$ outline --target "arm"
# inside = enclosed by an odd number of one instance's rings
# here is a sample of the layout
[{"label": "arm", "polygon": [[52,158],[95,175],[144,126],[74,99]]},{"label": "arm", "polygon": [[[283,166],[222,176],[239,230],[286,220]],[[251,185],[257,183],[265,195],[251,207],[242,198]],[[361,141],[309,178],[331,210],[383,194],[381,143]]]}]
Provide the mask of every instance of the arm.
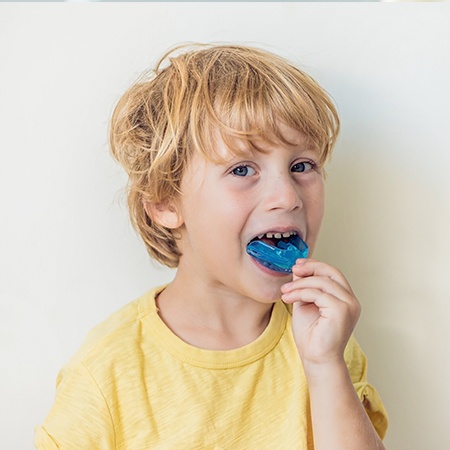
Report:
[{"label": "arm", "polygon": [[336,269],[324,263],[309,259],[298,261],[293,268],[294,280],[282,287],[282,300],[293,305],[293,333],[303,365],[310,392],[311,410],[315,446],[315,450],[381,450],[385,448],[372,425],[354,389],[344,358],[344,350],[359,317],[360,305],[344,276]]},{"label": "arm", "polygon": [[65,450],[96,449],[116,449],[114,428],[107,404],[95,381],[84,365],[79,364],[74,367],[64,368],[58,378],[57,395],[53,406],[43,425],[35,428],[34,445],[39,450],[55,450],[60,448]]}]

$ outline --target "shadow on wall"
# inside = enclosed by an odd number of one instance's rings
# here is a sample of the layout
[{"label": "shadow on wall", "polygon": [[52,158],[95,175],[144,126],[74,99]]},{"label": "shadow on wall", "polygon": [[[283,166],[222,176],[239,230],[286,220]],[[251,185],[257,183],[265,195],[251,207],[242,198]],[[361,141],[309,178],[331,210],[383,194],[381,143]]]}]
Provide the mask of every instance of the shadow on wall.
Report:
[{"label": "shadow on wall", "polygon": [[316,257],[340,268],[349,280],[363,307],[363,311],[356,332],[359,341],[369,358],[369,378],[380,393],[390,416],[390,427],[386,441],[388,448],[409,449],[445,449],[450,439],[450,431],[446,421],[449,416],[450,392],[446,382],[450,374],[449,342],[450,292],[448,280],[450,239],[450,214],[449,201],[438,180],[425,180],[417,176],[421,161],[410,164],[384,156],[365,142],[348,145],[341,143],[328,168],[327,191],[327,210]]}]

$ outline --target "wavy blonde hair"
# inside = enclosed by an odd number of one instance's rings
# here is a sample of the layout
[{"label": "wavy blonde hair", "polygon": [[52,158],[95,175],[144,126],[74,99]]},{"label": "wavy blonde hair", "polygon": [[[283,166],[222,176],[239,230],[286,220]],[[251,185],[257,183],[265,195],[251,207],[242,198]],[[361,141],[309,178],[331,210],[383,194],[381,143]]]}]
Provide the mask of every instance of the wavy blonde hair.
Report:
[{"label": "wavy blonde hair", "polygon": [[254,148],[251,142],[257,138],[272,142],[279,140],[286,142],[277,125],[281,122],[304,133],[319,152],[321,164],[325,162],[330,155],[339,131],[339,118],[332,101],[323,89],[309,76],[281,57],[261,49],[238,45],[198,45],[177,47],[164,55],[158,62],[154,70],[146,74],[121,97],[113,112],[110,128],[110,144],[112,154],[128,173],[128,205],[132,224],[143,239],[150,255],[165,266],[177,267],[180,255],[174,230],[161,226],[148,215],[144,206],[147,201],[156,204],[174,200],[180,195],[180,182],[193,152],[201,152],[206,158],[217,158],[215,151],[217,139],[221,139],[234,151],[239,152],[236,142],[245,143]]}]

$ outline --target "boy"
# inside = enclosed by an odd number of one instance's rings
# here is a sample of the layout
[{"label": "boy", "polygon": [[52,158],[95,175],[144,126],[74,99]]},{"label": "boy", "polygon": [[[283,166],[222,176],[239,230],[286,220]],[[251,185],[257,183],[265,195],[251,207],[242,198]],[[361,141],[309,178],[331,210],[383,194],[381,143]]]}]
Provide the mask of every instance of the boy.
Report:
[{"label": "boy", "polygon": [[272,248],[282,241],[287,245],[295,238],[305,241],[312,252],[317,239],[324,209],[324,164],[330,155],[340,127],[337,113],[328,96],[311,78],[281,58],[256,48],[226,45],[197,47],[176,56],[172,52],[162,58],[151,77],[134,85],[120,100],[111,119],[111,145],[113,154],[129,174],[129,207],[133,224],[140,233],[151,256],[167,266],[179,268],[172,283],[154,289],[109,318],[91,333],[85,344],[59,376],[56,402],[44,425],[35,431],[38,449],[62,448],[67,449],[273,449],[360,450],[382,449],[387,420],[381,400],[366,379],[366,360],[352,334],[361,309],[346,279],[337,269],[314,259],[298,259],[288,273],[272,269],[246,251],[251,242],[261,242]]}]

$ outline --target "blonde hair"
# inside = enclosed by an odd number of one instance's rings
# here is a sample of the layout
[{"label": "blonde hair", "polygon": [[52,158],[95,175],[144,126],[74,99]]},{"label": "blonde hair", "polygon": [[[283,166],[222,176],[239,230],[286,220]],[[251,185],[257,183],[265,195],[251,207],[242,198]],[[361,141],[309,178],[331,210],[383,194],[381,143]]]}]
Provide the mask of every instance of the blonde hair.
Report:
[{"label": "blonde hair", "polygon": [[[168,267],[177,267],[180,255],[174,230],[161,226],[147,214],[144,206],[147,201],[154,204],[172,201],[180,195],[180,182],[193,151],[198,151],[208,158],[218,158],[214,150],[219,137],[234,151],[233,141],[243,142],[254,148],[251,141],[257,138],[272,142],[278,139],[287,143],[277,125],[281,122],[304,133],[312,144],[318,149],[321,163],[325,162],[330,155],[339,131],[339,119],[335,107],[326,92],[309,76],[281,57],[260,49],[237,45],[198,45],[193,48],[182,46],[168,52],[158,62],[155,69],[135,83],[120,99],[112,116],[110,130],[110,142],[112,154],[128,173],[128,205],[132,224],[144,241],[151,256]],[[178,55],[180,49],[186,50]]]}]

